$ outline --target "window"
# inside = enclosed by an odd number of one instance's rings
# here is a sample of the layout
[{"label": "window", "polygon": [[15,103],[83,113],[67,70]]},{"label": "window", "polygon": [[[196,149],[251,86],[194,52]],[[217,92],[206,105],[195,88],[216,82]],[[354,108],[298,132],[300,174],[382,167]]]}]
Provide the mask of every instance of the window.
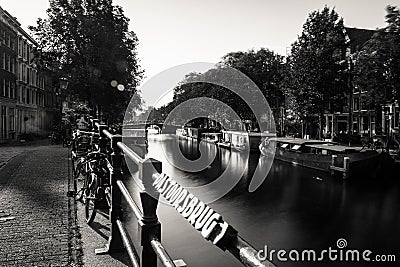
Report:
[{"label": "window", "polygon": [[26,64],[22,64],[22,81],[26,82]]},{"label": "window", "polygon": [[369,130],[369,121],[367,116],[363,116],[362,119],[362,125],[363,129],[362,129],[364,132]]},{"label": "window", "polygon": [[26,52],[25,51],[26,55],[26,59],[28,62],[29,64],[29,44],[26,44],[25,48]]},{"label": "window", "polygon": [[296,150],[297,151],[300,147],[300,145],[294,145],[292,148],[292,150]]},{"label": "window", "polygon": [[26,59],[26,49],[27,45],[24,41],[22,46],[23,52],[23,59]]},{"label": "window", "polygon": [[354,98],[354,109],[355,111],[359,110],[359,98]]},{"label": "window", "polygon": [[21,82],[22,78],[22,63],[18,62],[18,80],[20,80]]},{"label": "window", "polygon": [[14,108],[10,108],[9,111],[9,131],[15,131],[15,121]]},{"label": "window", "polygon": [[5,68],[4,69],[8,71],[10,71],[10,55],[6,55]]},{"label": "window", "polygon": [[14,100],[15,96],[15,83],[14,82],[10,82],[11,87],[10,92],[10,98],[13,98]]},{"label": "window", "polygon": [[33,78],[32,83],[34,86],[37,86],[36,80],[37,76],[37,71],[35,70],[33,70],[32,80]]},{"label": "window", "polygon": [[11,36],[10,39],[10,47],[14,52],[15,50],[15,40],[14,36]]},{"label": "window", "polygon": [[29,84],[30,84],[31,70],[30,68],[27,68],[27,78],[26,82]]},{"label": "window", "polygon": [[10,36],[7,32],[6,37],[6,45],[9,47],[11,47],[11,43]]},{"label": "window", "polygon": [[5,53],[3,52],[4,53],[0,53],[0,66],[3,70],[4,69],[5,63]]},{"label": "window", "polygon": [[21,57],[22,57],[22,49],[23,43],[21,38],[19,36],[18,41],[18,56]]},{"label": "window", "polygon": [[28,43],[27,48],[27,59],[29,65],[30,62],[30,46]]},{"label": "window", "polygon": [[6,80],[4,79],[2,83],[1,81],[1,96],[5,96],[6,94]]},{"label": "window", "polygon": [[368,106],[367,107],[367,102],[365,98],[360,98],[360,109],[363,110],[367,110]]},{"label": "window", "polygon": [[17,87],[18,95],[18,102],[21,103],[22,103],[22,88],[19,84]]},{"label": "window", "polygon": [[4,96],[7,97],[11,96],[10,95],[10,81],[6,80],[5,84],[6,86],[5,85],[6,89],[5,87],[5,92]]},{"label": "window", "polygon": [[3,138],[7,138],[7,126],[6,121],[7,117],[6,116],[7,110],[6,106],[2,106],[1,109],[1,125],[2,130],[1,135]]},{"label": "window", "polygon": [[26,91],[26,103],[29,104],[30,104],[30,89],[27,88]]},{"label": "window", "polygon": [[10,62],[10,73],[11,71],[14,75],[15,73],[15,58],[13,57],[11,57]]},{"label": "window", "polygon": [[21,93],[22,103],[26,103],[26,91],[24,87],[22,85],[21,88]]}]

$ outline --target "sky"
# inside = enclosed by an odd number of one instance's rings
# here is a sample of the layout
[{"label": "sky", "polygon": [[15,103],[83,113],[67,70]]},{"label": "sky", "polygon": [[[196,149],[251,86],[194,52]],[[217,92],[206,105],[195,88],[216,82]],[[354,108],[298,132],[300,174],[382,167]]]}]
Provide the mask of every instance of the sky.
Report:
[{"label": "sky", "polygon": [[[249,0],[119,0],[114,0],[114,3],[123,7],[126,16],[130,18],[130,29],[136,33],[139,39],[138,56],[146,77],[142,85],[159,73],[169,68],[182,64],[196,62],[218,62],[222,56],[230,52],[243,51],[264,47],[283,55],[301,32],[302,26],[310,12],[321,9],[326,5],[333,8],[344,18],[345,26],[370,29],[376,29],[384,26],[385,7],[390,4],[400,7],[400,0]],[[45,11],[48,7],[48,0],[0,0],[0,6],[16,17],[24,29],[29,25],[34,25],[37,18],[46,16]],[[142,92],[148,105],[152,105],[161,93],[156,90],[147,90]]]}]

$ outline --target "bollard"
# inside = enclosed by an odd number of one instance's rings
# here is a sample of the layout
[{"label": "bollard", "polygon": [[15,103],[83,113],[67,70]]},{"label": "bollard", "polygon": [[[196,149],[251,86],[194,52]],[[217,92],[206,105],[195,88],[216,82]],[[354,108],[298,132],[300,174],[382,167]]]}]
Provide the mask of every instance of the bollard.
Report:
[{"label": "bollard", "polygon": [[122,155],[121,151],[118,146],[117,143],[122,141],[122,137],[119,135],[114,135],[111,139],[111,146],[113,151],[111,155],[111,162],[113,169],[110,174],[111,196],[111,206],[109,215],[111,224],[110,229],[110,234],[106,248],[96,249],[95,254],[103,254],[116,252],[124,250],[124,246],[119,229],[118,230],[117,221],[122,217],[121,202],[121,193],[117,184],[118,181],[121,180],[122,175],[121,168]]},{"label": "bollard", "polygon": [[[140,192],[140,196],[142,207],[142,220],[138,222],[142,248],[142,257],[141,266],[146,267],[156,267],[158,258],[153,248],[151,243],[154,238],[160,241],[161,239],[161,225],[156,214],[158,203],[158,198],[159,194],[157,193],[152,185],[152,177],[155,172],[160,173],[162,167],[161,162],[151,159],[146,159],[139,167],[139,175],[142,179],[142,185],[144,190]],[[152,195],[156,195],[157,199],[152,196]]]},{"label": "bollard", "polygon": [[[332,161],[331,166],[336,166],[337,159],[337,155],[332,155]],[[331,174],[332,176],[336,173],[335,172],[332,168],[331,170]]]},{"label": "bollard", "polygon": [[96,124],[100,122],[99,121],[98,119],[89,119],[90,124],[89,127],[89,131],[95,131],[96,127]]},{"label": "bollard", "polygon": [[344,157],[344,161],[343,166],[344,170],[343,175],[343,179],[347,179],[349,174],[350,158],[348,157]]},{"label": "bollard", "polygon": [[104,134],[103,130],[107,130],[108,129],[107,125],[98,125],[98,131],[97,131],[100,136],[99,141],[99,148],[101,153],[107,153],[107,147],[108,139],[106,135]]}]

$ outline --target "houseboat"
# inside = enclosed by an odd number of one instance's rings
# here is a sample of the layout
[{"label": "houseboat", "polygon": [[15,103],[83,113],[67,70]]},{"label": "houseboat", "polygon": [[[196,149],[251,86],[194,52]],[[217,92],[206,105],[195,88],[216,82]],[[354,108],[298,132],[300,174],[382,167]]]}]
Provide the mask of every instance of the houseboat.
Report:
[{"label": "houseboat", "polygon": [[375,176],[380,164],[380,153],[373,150],[367,150],[361,147],[352,147],[341,145],[337,143],[327,141],[287,138],[266,138],[259,146],[260,152],[266,156],[271,156],[274,150],[268,149],[271,146],[275,146],[275,159],[288,162],[293,164],[328,172],[332,174],[339,173],[344,178],[366,176]]},{"label": "houseboat", "polygon": [[269,133],[252,132],[242,131],[228,131],[222,130],[222,135],[219,142],[217,143],[220,147],[231,148],[237,151],[242,151],[246,149],[250,149],[250,151],[258,151],[259,146],[263,138],[271,138],[276,136],[275,134]]},{"label": "houseboat", "polygon": [[207,142],[216,144],[218,141],[219,143],[222,133],[216,132],[210,132],[212,133],[206,132],[208,133],[202,133],[202,137],[201,140]]}]

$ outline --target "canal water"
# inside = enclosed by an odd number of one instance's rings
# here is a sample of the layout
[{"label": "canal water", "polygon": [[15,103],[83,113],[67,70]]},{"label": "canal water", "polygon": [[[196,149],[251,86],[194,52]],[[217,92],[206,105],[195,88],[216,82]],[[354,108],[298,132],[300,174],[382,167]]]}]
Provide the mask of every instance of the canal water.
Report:
[{"label": "canal water", "polygon": [[[268,166],[268,159],[257,153],[251,153],[249,158],[239,152],[233,151],[223,148],[216,148],[214,144],[204,143],[184,139],[179,141],[179,149],[188,160],[197,160],[200,156],[200,150],[211,163],[203,170],[194,172],[182,171],[173,166],[179,161],[175,136],[156,135],[149,138],[149,156],[162,161],[164,172],[182,185],[188,187],[197,187],[208,183],[218,178],[220,174],[229,167],[233,177],[237,173],[243,173],[241,179],[229,193],[209,205],[237,230],[242,237],[258,249],[267,248],[268,254],[272,250],[285,250],[288,261],[279,261],[275,252],[273,260],[277,266],[399,266],[400,258],[400,187],[397,181],[383,177],[373,180],[356,179],[343,181],[323,172],[301,167],[275,160],[267,177],[261,186],[253,193],[248,192],[248,187],[257,165]],[[162,226],[162,242],[174,259],[183,259],[190,267],[203,266],[217,266],[221,267],[242,266],[232,255],[221,250],[202,238],[200,234],[172,208],[165,204],[160,204],[158,213]],[[322,262],[290,262],[288,255],[291,250],[297,250],[301,256],[302,250],[316,250],[317,259],[323,250],[333,249],[339,251],[337,242],[340,238],[347,242],[341,249],[345,254],[347,250],[360,250],[360,259],[364,250],[373,251],[369,257],[373,259],[377,254],[396,255],[397,264],[347,261],[343,255],[342,260],[330,261],[326,253]],[[130,230],[136,230],[136,224],[132,221]]]}]

